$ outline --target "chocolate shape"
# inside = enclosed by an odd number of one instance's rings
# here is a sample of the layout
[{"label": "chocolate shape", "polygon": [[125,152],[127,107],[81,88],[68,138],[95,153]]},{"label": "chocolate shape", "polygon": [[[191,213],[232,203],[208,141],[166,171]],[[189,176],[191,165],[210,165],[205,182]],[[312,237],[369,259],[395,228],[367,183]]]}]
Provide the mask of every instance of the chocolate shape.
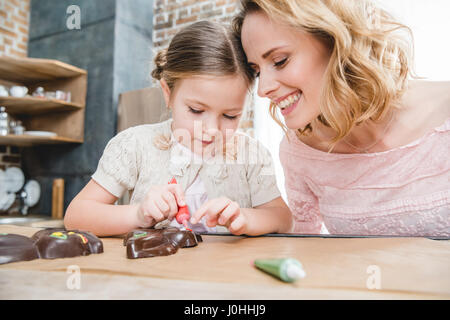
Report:
[{"label": "chocolate shape", "polygon": [[174,245],[183,248],[197,246],[198,244],[197,238],[195,233],[191,231],[179,230],[178,228],[174,227],[168,227],[170,228],[162,229],[162,231],[163,235],[169,239]]},{"label": "chocolate shape", "polygon": [[201,237],[196,235],[192,231],[182,230],[175,227],[171,227],[164,229],[137,229],[130,232],[125,236],[123,244],[127,246],[127,257],[130,259],[170,255],[176,253],[179,248],[193,247],[198,245],[198,236],[201,242],[202,241]]},{"label": "chocolate shape", "polygon": [[38,259],[39,255],[36,247],[31,239],[27,237],[22,235],[14,234],[0,233],[0,264],[2,264],[19,261],[28,261]]},{"label": "chocolate shape", "polygon": [[178,247],[174,246],[172,242],[167,238],[163,237],[162,233],[158,232],[148,232],[140,233],[128,239],[127,244],[127,258],[132,259],[149,257],[160,256],[165,256],[173,254],[178,250]]},{"label": "chocolate shape", "polygon": [[0,233],[0,264],[8,263],[18,261],[27,261],[40,258],[49,259],[82,256],[99,253],[103,253],[103,244],[101,240],[91,233],[86,231],[72,230],[66,230],[63,228],[48,228],[37,232],[30,238],[23,235]]},{"label": "chocolate shape", "polygon": [[89,255],[89,254],[94,253],[94,254],[103,252],[103,244],[96,236],[89,232],[76,230],[67,230],[63,228],[50,228],[36,232],[31,238],[38,250],[40,258],[49,259],[72,257]]},{"label": "chocolate shape", "polygon": [[[66,233],[68,237],[72,237],[74,233],[78,236],[80,241],[84,243],[87,240],[87,243],[85,243],[87,245],[89,252],[94,254],[103,253],[103,244],[101,240],[93,234],[87,231],[73,230],[67,230],[64,228],[46,228],[48,229],[41,230],[35,233],[31,238],[35,243],[40,239],[45,236],[49,236],[55,232],[59,232]],[[87,239],[84,239],[78,235],[84,236]]]},{"label": "chocolate shape", "polygon": [[55,233],[50,234],[45,234],[41,236],[36,240],[35,244],[37,247],[41,258],[46,259],[50,259],[72,257],[89,255],[90,253],[87,245],[85,245],[74,236],[68,236],[61,232],[54,232],[60,234],[61,234],[61,238],[56,238],[52,236]]}]

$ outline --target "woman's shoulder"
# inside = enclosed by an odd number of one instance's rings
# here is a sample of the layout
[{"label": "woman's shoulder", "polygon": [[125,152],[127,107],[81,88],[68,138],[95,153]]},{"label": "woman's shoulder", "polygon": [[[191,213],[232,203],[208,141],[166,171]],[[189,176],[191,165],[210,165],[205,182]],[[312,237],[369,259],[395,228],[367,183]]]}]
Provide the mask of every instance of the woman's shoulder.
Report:
[{"label": "woman's shoulder", "polygon": [[397,112],[398,122],[410,131],[405,134],[407,139],[414,141],[423,137],[429,133],[446,126],[450,118],[450,81],[433,81],[415,80],[410,82],[409,86],[400,102],[401,106]]},{"label": "woman's shoulder", "polygon": [[430,123],[430,126],[436,127],[450,117],[450,81],[437,81],[415,80],[411,80],[409,86],[404,95],[401,102],[407,112],[415,113],[423,115],[420,118]]}]

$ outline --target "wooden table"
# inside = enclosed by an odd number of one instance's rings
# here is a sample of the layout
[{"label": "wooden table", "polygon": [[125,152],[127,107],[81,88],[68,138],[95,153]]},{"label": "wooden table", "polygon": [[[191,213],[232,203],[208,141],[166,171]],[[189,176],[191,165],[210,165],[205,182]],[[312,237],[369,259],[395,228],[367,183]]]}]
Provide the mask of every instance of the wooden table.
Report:
[{"label": "wooden table", "polygon": [[[40,259],[0,265],[0,299],[179,299],[262,299],[425,299],[450,299],[450,241],[421,238],[319,238],[269,237],[249,237],[205,235],[198,247],[180,249],[175,255],[140,259],[127,259],[125,249],[120,238],[102,238],[105,253],[81,257],[49,260]],[[307,274],[305,278],[293,283],[285,283],[253,267],[252,260],[260,258],[274,258],[291,257],[301,261]],[[13,233],[30,236],[40,229],[8,225],[1,225],[0,232]],[[79,270],[79,289],[73,286],[73,270]],[[369,289],[377,273],[381,289]]]}]

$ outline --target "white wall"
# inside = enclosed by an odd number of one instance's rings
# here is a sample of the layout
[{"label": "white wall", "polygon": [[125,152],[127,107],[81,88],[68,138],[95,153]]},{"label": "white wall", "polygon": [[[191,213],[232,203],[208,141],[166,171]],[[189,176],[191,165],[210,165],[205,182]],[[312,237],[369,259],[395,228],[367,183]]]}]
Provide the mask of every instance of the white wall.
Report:
[{"label": "white wall", "polygon": [[440,81],[443,80],[450,80],[450,0],[377,0],[376,2],[393,14],[399,20],[411,28],[413,32],[415,51],[415,66],[417,75],[432,80]]}]

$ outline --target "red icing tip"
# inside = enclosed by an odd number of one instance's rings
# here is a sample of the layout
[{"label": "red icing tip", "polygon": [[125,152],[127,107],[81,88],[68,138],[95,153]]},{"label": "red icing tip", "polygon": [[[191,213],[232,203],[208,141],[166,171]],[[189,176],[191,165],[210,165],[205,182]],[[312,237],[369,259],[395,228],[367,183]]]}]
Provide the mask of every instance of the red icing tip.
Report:
[{"label": "red icing tip", "polygon": [[187,220],[185,220],[184,219],[183,224],[187,230],[191,231],[192,233],[192,229],[189,228],[187,224]]}]

